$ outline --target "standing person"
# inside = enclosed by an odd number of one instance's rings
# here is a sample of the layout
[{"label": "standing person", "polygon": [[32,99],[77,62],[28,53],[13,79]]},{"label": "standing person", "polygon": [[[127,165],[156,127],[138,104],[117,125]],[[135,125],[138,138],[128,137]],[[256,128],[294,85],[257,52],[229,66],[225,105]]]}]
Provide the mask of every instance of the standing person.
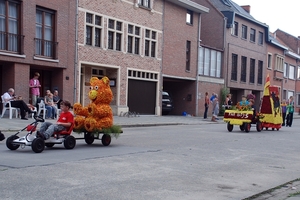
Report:
[{"label": "standing person", "polygon": [[56,123],[57,124],[53,124],[50,122],[44,122],[41,126],[39,131],[37,131],[37,136],[43,138],[44,140],[48,139],[52,136],[54,132],[62,131],[63,130],[67,130],[74,122],[74,118],[73,114],[69,111],[72,107],[69,101],[62,101],[61,104],[61,109],[62,113],[60,114],[59,118]]},{"label": "standing person", "polygon": [[[14,94],[14,90],[15,89],[11,88],[7,90],[9,91],[3,94],[3,98],[4,102],[8,102],[9,101],[11,102],[11,106],[14,107],[19,108],[21,113],[21,119],[26,120],[28,120],[28,118],[26,118],[26,112],[28,112],[28,114],[34,113],[36,112],[32,111],[22,99],[18,100]],[[8,104],[4,105],[7,107],[8,107]]]},{"label": "standing person", "polygon": [[282,126],[285,126],[285,120],[286,116],[287,108],[286,100],[284,99],[283,99],[281,104],[282,112],[282,117],[283,121]]},{"label": "standing person", "polygon": [[38,79],[40,76],[41,75],[37,72],[35,72],[34,76],[29,82],[29,86],[31,94],[32,105],[36,107],[37,105],[37,99],[40,95],[40,87],[41,87],[40,83]]},{"label": "standing person", "polygon": [[219,105],[218,96],[219,95],[215,94],[215,97],[213,101],[213,111],[212,115],[213,113],[212,117],[211,121],[217,122],[216,121],[218,118],[217,117],[219,113]]},{"label": "standing person", "polygon": [[225,109],[230,109],[232,105],[231,94],[227,94],[225,101]]},{"label": "standing person", "polygon": [[286,126],[287,126],[291,127],[292,125],[293,119],[294,107],[294,103],[293,96],[290,96],[289,101],[287,107],[287,117],[286,121],[287,119]]},{"label": "standing person", "polygon": [[208,92],[206,92],[205,95],[205,103],[204,107],[205,105],[204,119],[207,119],[207,114],[209,106],[210,100],[208,94]]}]

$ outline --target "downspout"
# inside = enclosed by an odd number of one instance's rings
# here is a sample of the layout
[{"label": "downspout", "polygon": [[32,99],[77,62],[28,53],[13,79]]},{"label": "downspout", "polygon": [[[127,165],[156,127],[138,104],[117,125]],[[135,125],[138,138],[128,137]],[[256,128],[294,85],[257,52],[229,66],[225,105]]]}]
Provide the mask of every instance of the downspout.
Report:
[{"label": "downspout", "polygon": [[[227,88],[228,84],[227,82],[228,80],[228,68],[229,64],[228,62],[229,58],[228,60],[229,52],[229,45],[230,44],[226,45],[227,44],[226,37],[226,27],[227,21],[225,16],[224,18],[224,22],[223,37],[224,37],[223,40],[223,48],[224,62],[223,60],[224,68],[224,72],[225,74],[224,79],[225,77],[224,84],[224,88]],[[225,53],[227,54],[225,57]],[[227,46],[228,48],[225,47]]]},{"label": "downspout", "polygon": [[79,4],[78,1],[80,0],[76,0],[76,12],[75,29],[75,58],[74,63],[75,61],[74,66],[74,99],[74,103],[77,102],[77,80],[78,76],[76,75],[78,75],[77,71],[78,65],[78,8]]},{"label": "downspout", "polygon": [[164,57],[163,59],[164,55],[164,27],[165,17],[164,19],[165,15],[165,0],[163,2],[163,7],[162,24],[162,43],[161,47],[162,55],[161,53],[162,57],[160,67],[160,74],[159,89],[159,93],[158,95],[159,102],[158,106],[159,104],[160,112],[156,114],[162,116],[162,99],[163,83],[163,63]]},{"label": "downspout", "polygon": [[196,111],[195,116],[199,116],[199,94],[198,96],[199,92],[199,65],[198,67],[199,59],[199,48],[201,40],[200,38],[201,32],[201,13],[199,13],[198,18],[198,30],[197,47],[197,57],[196,61],[197,59],[196,68],[197,66],[196,71],[196,95],[195,93],[196,101]]}]

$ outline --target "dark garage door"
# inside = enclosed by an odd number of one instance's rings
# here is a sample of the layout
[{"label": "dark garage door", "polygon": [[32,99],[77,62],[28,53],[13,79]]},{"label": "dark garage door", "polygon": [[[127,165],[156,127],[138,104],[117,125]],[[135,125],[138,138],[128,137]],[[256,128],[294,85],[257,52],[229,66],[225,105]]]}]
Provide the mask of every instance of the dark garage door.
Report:
[{"label": "dark garage door", "polygon": [[156,82],[147,81],[133,80],[129,80],[128,85],[128,103],[129,111],[134,112],[136,112],[140,114],[155,114],[155,110],[156,90]]}]

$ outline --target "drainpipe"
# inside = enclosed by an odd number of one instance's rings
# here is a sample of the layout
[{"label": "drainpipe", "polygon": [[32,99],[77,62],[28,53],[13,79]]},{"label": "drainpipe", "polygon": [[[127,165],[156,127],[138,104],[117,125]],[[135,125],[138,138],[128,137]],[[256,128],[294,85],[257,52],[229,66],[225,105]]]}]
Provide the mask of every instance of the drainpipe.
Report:
[{"label": "drainpipe", "polygon": [[199,13],[198,18],[198,30],[197,47],[197,57],[196,61],[197,59],[196,68],[197,66],[196,71],[196,95],[195,93],[196,101],[196,111],[195,116],[198,116],[199,114],[199,107],[198,109],[199,103],[199,94],[198,96],[199,92],[199,68],[198,64],[199,60],[199,48],[201,40],[200,38],[201,28],[201,13]]},{"label": "drainpipe", "polygon": [[76,13],[75,30],[75,52],[74,69],[74,103],[77,102],[77,80],[78,76],[76,75],[78,75],[77,71],[78,65],[78,8],[79,4],[78,1],[80,0],[76,0]]}]

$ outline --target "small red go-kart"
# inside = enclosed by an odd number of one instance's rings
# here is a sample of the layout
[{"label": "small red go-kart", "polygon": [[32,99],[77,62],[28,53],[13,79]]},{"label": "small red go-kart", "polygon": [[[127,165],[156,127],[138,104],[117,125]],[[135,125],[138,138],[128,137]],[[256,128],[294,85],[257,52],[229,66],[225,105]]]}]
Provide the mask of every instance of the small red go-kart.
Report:
[{"label": "small red go-kart", "polygon": [[[76,140],[74,136],[70,135],[72,132],[74,124],[71,125],[68,130],[57,132],[54,133],[49,139],[45,140],[39,137],[37,137],[35,132],[39,122],[44,122],[44,119],[39,116],[34,116],[35,121],[30,124],[15,134],[7,138],[6,143],[7,148],[11,150],[15,150],[19,148],[21,145],[21,148],[25,148],[25,146],[31,146],[32,150],[36,153],[40,153],[44,150],[45,146],[50,148],[54,146],[56,144],[61,144],[63,143],[65,148],[68,149],[72,149],[74,148],[76,144]],[[22,137],[18,137],[18,134],[24,131],[29,131],[26,135]]]}]

